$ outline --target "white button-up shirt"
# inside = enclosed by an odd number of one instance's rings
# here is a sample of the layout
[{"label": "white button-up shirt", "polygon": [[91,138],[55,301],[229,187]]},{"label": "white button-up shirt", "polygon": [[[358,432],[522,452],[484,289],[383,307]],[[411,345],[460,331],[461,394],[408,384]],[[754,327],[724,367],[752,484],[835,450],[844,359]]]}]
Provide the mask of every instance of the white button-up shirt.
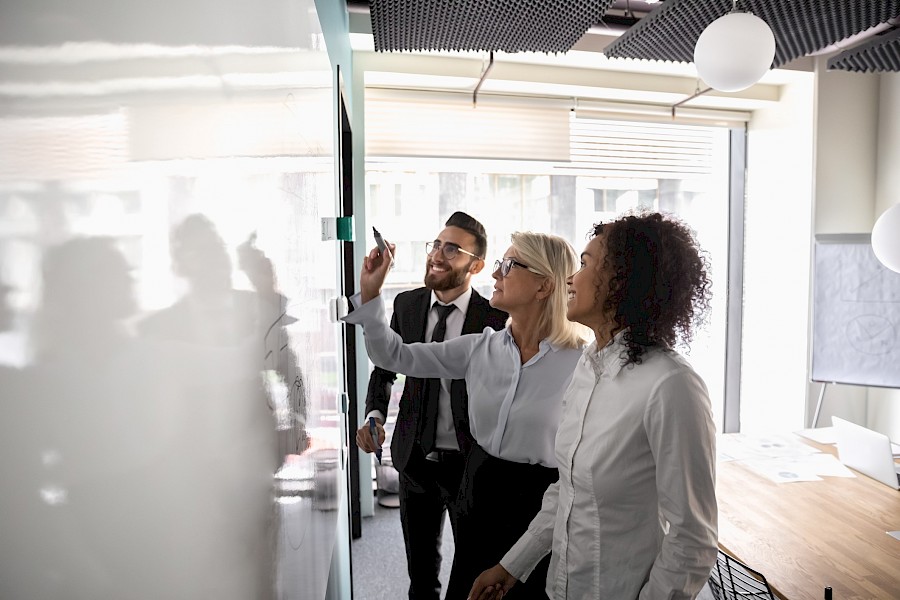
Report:
[{"label": "white button-up shirt", "polygon": [[487,327],[481,334],[469,334],[439,343],[421,343],[403,344],[400,336],[389,327],[385,317],[383,300],[380,296],[360,306],[343,319],[347,322],[364,326],[367,352],[374,363],[382,368],[416,377],[466,379],[469,401],[470,429],[477,443],[492,456],[515,462],[557,467],[554,444],[561,413],[562,396],[572,377],[573,371],[582,354],[581,349],[562,348],[545,340],[540,342],[538,353],[523,365],[517,345],[507,329],[496,331]]},{"label": "white button-up shirt", "polygon": [[[440,380],[441,384],[438,399],[438,412],[435,436],[435,448],[457,450],[459,447],[452,415],[450,387],[452,380],[445,378]],[[472,293],[471,287],[448,304],[456,305],[456,310],[450,313],[446,320],[445,340],[456,338],[461,334]],[[431,291],[431,307],[429,311],[426,325],[425,340],[431,340],[434,329],[439,319],[434,304],[447,305],[438,299],[434,291]]]},{"label": "white button-up shirt", "polygon": [[621,333],[598,354],[595,343],[587,348],[566,393],[556,446],[561,479],[545,492],[542,508],[522,537],[500,562],[515,577],[523,581],[552,546],[552,555],[546,586],[547,595],[554,600],[596,598],[623,600],[692,599],[705,583],[717,556],[717,507],[715,493],[715,437],[710,403],[704,382],[678,353],[653,349],[642,355],[642,363],[622,367],[621,355],[625,348]]}]

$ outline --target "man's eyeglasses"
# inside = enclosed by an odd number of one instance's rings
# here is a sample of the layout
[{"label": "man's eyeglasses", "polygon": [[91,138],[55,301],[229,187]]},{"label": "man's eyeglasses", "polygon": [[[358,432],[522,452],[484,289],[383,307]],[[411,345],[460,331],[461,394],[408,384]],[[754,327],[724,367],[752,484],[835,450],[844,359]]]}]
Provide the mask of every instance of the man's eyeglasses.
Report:
[{"label": "man's eyeglasses", "polygon": [[505,258],[502,260],[496,260],[494,264],[494,271],[499,271],[500,275],[504,278],[508,276],[513,266],[525,269],[533,273],[544,276],[543,273],[518,261],[513,258]]},{"label": "man's eyeglasses", "polygon": [[435,241],[426,243],[426,251],[429,256],[438,251],[442,252],[444,258],[449,261],[454,259],[460,252],[476,258],[480,258],[475,254],[465,250],[453,243],[442,243],[436,240]]}]

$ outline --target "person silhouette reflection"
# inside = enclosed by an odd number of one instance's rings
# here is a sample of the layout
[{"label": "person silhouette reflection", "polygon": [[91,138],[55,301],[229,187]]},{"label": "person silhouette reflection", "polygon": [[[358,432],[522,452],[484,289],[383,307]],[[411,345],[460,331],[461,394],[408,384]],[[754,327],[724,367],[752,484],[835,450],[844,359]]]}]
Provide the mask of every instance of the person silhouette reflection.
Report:
[{"label": "person silhouette reflection", "polygon": [[[281,464],[277,444],[276,423],[265,385],[264,338],[267,328],[262,316],[273,312],[274,274],[265,256],[253,256],[263,262],[251,262],[248,249],[244,261],[272,272],[267,293],[234,289],[232,285],[232,263],[226,246],[214,223],[205,215],[193,213],[171,231],[170,245],[173,271],[187,283],[186,293],[173,304],[147,317],[136,326],[140,334],[177,365],[178,403],[184,410],[183,426],[178,435],[185,451],[178,464],[185,485],[203,491],[203,501],[189,520],[193,538],[188,542],[198,571],[206,573],[206,584],[217,592],[217,598],[269,598],[273,591],[275,514],[272,498],[273,475]],[[264,271],[249,278],[261,284],[268,280]]]},{"label": "person silhouette reflection", "polygon": [[170,243],[173,271],[187,283],[187,293],[171,306],[150,316],[139,324],[140,333],[149,338],[178,341],[211,346],[232,346],[248,342],[255,331],[256,304],[257,298],[253,292],[232,289],[232,265],[224,241],[212,221],[203,214],[192,214],[172,230]]},{"label": "person silhouette reflection", "polygon": [[[165,487],[159,485],[160,465],[165,464],[168,433],[163,408],[155,400],[167,397],[161,382],[149,376],[144,366],[150,358],[127,332],[127,321],[136,311],[129,265],[111,238],[74,238],[44,252],[41,301],[33,323],[34,362],[22,370],[20,392],[4,400],[1,421],[5,424],[2,475],[4,494],[0,531],[0,598],[111,598],[121,589],[158,590],[154,578],[172,573],[165,556],[161,524],[165,523]],[[149,598],[149,593],[139,592],[132,597]]]}]

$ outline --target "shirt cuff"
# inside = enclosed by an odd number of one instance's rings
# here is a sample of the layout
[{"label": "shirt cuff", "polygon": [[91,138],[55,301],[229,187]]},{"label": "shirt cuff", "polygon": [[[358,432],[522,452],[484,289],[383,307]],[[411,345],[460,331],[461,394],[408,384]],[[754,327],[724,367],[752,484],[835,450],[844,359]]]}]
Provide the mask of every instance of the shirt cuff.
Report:
[{"label": "shirt cuff", "polygon": [[383,426],[386,422],[384,414],[378,410],[373,410],[367,414],[365,418],[367,423],[371,416],[375,418],[379,420]]},{"label": "shirt cuff", "polygon": [[355,309],[347,315],[340,319],[347,323],[357,325],[367,324],[384,319],[384,304],[383,297],[380,295],[365,303],[361,303],[361,294],[357,293],[349,298]]},{"label": "shirt cuff", "polygon": [[504,556],[499,564],[519,581],[526,581],[536,566],[550,550],[550,548],[543,548],[539,540],[526,531]]},{"label": "shirt cuff", "polygon": [[350,312],[359,308],[363,304],[361,298],[361,293],[357,293],[347,298],[350,304]]}]

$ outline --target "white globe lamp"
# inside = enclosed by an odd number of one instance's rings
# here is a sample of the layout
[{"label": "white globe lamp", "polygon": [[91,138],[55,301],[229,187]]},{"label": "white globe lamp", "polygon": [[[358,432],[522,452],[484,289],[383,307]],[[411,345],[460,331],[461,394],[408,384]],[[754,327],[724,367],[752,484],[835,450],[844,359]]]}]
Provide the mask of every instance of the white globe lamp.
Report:
[{"label": "white globe lamp", "polygon": [[712,22],[700,35],[694,49],[694,62],[700,78],[712,88],[725,92],[734,92],[746,89],[758,81],[770,69],[775,53],[775,39],[771,29],[766,22],[753,14],[742,12],[732,12]]},{"label": "white globe lamp", "polygon": [[900,273],[900,204],[893,206],[885,211],[876,222],[872,231],[871,241],[874,254],[883,265],[893,271]]}]

